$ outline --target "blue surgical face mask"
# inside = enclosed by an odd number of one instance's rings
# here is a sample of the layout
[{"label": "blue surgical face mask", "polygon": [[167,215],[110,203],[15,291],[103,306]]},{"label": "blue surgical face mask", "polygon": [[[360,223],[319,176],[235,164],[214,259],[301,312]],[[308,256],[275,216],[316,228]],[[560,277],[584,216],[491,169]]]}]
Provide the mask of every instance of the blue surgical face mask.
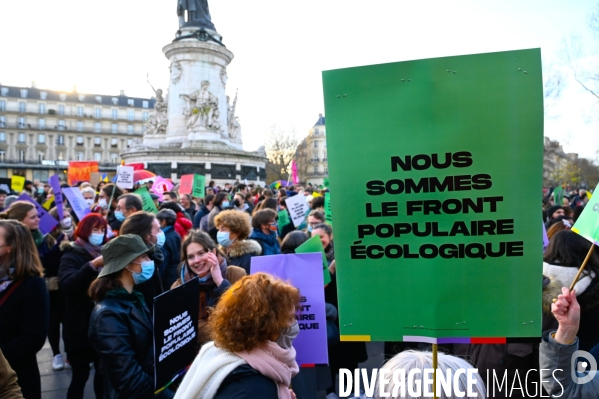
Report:
[{"label": "blue surgical face mask", "polygon": [[227,201],[223,202],[222,201],[222,205],[221,208],[225,208],[229,207],[229,202]]},{"label": "blue surgical face mask", "polygon": [[154,272],[154,268],[155,268],[153,260],[145,261],[140,263],[136,262],[131,262],[141,265],[142,270],[139,274],[128,269],[132,274],[135,284],[138,285],[144,282],[149,280],[152,276]]},{"label": "blue surgical face mask", "polygon": [[217,239],[218,243],[224,247],[228,247],[235,241],[230,239],[230,232],[219,232],[221,231],[217,232]]},{"label": "blue surgical face mask", "polygon": [[307,229],[309,233],[310,231],[310,234],[313,230],[313,228],[310,224]]},{"label": "blue surgical face mask", "polygon": [[126,218],[122,211],[115,211],[114,214],[115,218],[120,222],[123,222]]},{"label": "blue surgical face mask", "polygon": [[160,231],[160,232],[156,234],[157,242],[156,244],[161,247],[163,247],[166,239],[165,234],[163,231]]},{"label": "blue surgical face mask", "polygon": [[104,234],[98,233],[93,233],[89,236],[88,241],[89,243],[93,245],[100,246],[103,242],[104,238]]}]

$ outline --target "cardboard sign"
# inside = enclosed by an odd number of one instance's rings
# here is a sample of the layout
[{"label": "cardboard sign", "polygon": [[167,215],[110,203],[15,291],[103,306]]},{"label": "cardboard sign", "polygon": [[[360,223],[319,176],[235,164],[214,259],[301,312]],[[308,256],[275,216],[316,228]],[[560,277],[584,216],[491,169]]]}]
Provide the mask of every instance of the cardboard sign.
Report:
[{"label": "cardboard sign", "polygon": [[11,187],[15,192],[19,193],[24,190],[24,185],[26,180],[24,176],[13,175],[11,178]]},{"label": "cardboard sign", "polygon": [[79,220],[83,219],[86,215],[90,213],[91,211],[82,194],[78,187],[72,187],[66,188],[66,187],[62,189],[62,191],[66,197],[71,207]]},{"label": "cardboard sign", "polygon": [[60,184],[59,175],[54,175],[49,178],[49,183],[52,188],[54,195],[54,200],[56,209],[57,207],[57,212],[60,220],[62,220],[64,217],[63,196]]},{"label": "cardboard sign", "polygon": [[0,178],[0,190],[2,190],[6,192],[8,194],[12,193],[11,192],[12,181],[11,178]]},{"label": "cardboard sign", "polygon": [[131,189],[134,187],[134,170],[133,166],[117,166],[116,183],[120,188]]},{"label": "cardboard sign", "polygon": [[192,197],[199,198],[204,198],[205,194],[205,176],[196,174],[194,174],[194,181],[193,186]]},{"label": "cardboard sign", "polygon": [[322,257],[322,262],[323,280],[325,286],[329,284],[331,280],[330,273],[328,267],[328,262],[326,258],[326,255],[319,236],[315,235],[295,249],[295,253],[321,253]]},{"label": "cardboard sign", "polygon": [[303,195],[297,195],[285,198],[285,203],[289,211],[290,215],[295,227],[299,227],[306,218],[306,212],[309,212],[310,209]]},{"label": "cardboard sign", "polygon": [[96,188],[98,184],[102,181],[102,177],[100,173],[101,172],[91,172],[90,175],[90,184],[94,187],[92,188]]},{"label": "cardboard sign", "polygon": [[140,196],[142,201],[143,209],[144,211],[156,214],[158,213],[158,209],[156,207],[154,202],[151,197],[147,187],[144,186],[134,192],[136,194]]},{"label": "cardboard sign", "polygon": [[186,175],[182,175],[180,181],[179,190],[179,194],[191,194],[193,190],[194,180],[194,176],[193,174],[190,174]]},{"label": "cardboard sign", "polygon": [[72,186],[76,184],[81,181],[85,181],[89,182],[91,179],[91,172],[99,172],[99,166],[97,161],[69,161],[67,174],[68,180],[68,184]]},{"label": "cardboard sign", "polygon": [[[341,340],[448,342],[471,343],[483,338],[539,337],[541,333],[540,284],[542,249],[541,231],[538,227],[539,195],[542,191],[543,143],[543,86],[540,49],[523,50],[400,62],[322,72],[327,122],[328,162],[331,190],[337,198],[348,198],[352,200],[331,203],[335,219],[335,250],[341,333]],[[364,136],[365,131],[376,132],[374,140]],[[398,292],[406,301],[398,300]]]},{"label": "cardboard sign", "polygon": [[199,299],[200,286],[196,278],[185,283],[154,298],[154,316],[153,320],[154,332],[155,379],[155,390],[162,388],[184,369],[193,362],[196,355],[198,327]]},{"label": "cardboard sign", "polygon": [[[596,245],[599,245],[599,196],[595,197],[591,197],[576,222],[572,228],[573,231]],[[595,189],[595,193],[598,188],[599,190],[599,184]]]},{"label": "cardboard sign", "polygon": [[288,212],[286,210],[282,210],[278,212],[278,228],[279,234],[281,237],[283,228],[289,224],[290,220]]},{"label": "cardboard sign", "polygon": [[159,197],[159,201],[162,202],[163,200],[163,193],[171,191],[174,186],[171,181],[168,180],[160,176],[157,176],[152,186],[151,191]]},{"label": "cardboard sign", "polygon": [[301,309],[296,315],[300,330],[299,334],[293,342],[293,346],[296,350],[296,360],[299,365],[328,364],[326,314],[324,296],[324,288],[321,278],[321,254],[317,253],[293,254],[251,257],[251,274],[262,272],[274,275],[280,279],[288,282],[300,290],[301,300]]},{"label": "cardboard sign", "polygon": [[39,229],[42,234],[46,234],[52,231],[59,222],[53,217],[39,204],[29,196],[26,194],[21,194],[18,198],[18,200],[26,201],[30,202],[35,205],[37,211],[40,218]]}]

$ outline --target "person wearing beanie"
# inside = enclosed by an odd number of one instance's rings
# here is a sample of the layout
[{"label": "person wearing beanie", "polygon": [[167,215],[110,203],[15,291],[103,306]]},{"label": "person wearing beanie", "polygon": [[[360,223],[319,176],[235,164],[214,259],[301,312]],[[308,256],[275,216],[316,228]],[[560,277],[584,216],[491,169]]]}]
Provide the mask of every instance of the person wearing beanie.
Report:
[{"label": "person wearing beanie", "polygon": [[547,210],[547,216],[546,220],[547,226],[551,220],[560,216],[566,215],[562,206],[554,205]]}]

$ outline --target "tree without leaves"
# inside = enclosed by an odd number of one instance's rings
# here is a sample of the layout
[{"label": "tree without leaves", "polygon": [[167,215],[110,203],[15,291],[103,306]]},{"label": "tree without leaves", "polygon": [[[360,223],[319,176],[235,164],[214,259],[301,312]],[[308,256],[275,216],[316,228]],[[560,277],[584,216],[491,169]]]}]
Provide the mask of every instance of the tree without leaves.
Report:
[{"label": "tree without leaves", "polygon": [[267,182],[272,182],[278,180],[288,180],[291,166],[299,141],[294,130],[287,132],[278,126],[273,124],[271,131],[266,140],[267,165],[266,166]]}]

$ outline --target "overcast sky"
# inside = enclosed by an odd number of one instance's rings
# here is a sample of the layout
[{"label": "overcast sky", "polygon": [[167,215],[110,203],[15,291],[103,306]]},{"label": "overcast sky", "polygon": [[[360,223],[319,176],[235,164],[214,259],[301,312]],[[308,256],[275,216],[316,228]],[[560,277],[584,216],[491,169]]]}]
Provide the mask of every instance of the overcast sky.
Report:
[{"label": "overcast sky", "polygon": [[[566,85],[561,97],[548,108],[544,135],[562,142],[567,151],[594,158],[599,144],[593,97],[577,85],[559,61],[561,42],[575,32],[582,35],[585,50],[593,47],[586,23],[598,0],[559,1],[555,0],[462,0],[424,1],[373,0],[367,1],[315,0],[291,1],[209,0],[212,19],[225,44],[236,55],[228,69],[227,92],[232,95],[239,89],[237,113],[241,122],[245,149],[255,150],[275,123],[303,137],[324,110],[322,95],[321,74],[322,70],[424,58],[538,47],[542,49],[544,68],[547,76],[550,67],[562,72]],[[149,97],[154,94],[146,82],[147,73],[155,87],[168,88],[169,65],[161,50],[163,46],[171,42],[178,27],[176,0],[107,0],[101,1],[49,0],[0,1],[2,50],[0,54],[0,84],[28,87],[34,80],[40,88],[71,90],[75,84],[79,92],[112,95],[123,89],[127,95]]]}]

